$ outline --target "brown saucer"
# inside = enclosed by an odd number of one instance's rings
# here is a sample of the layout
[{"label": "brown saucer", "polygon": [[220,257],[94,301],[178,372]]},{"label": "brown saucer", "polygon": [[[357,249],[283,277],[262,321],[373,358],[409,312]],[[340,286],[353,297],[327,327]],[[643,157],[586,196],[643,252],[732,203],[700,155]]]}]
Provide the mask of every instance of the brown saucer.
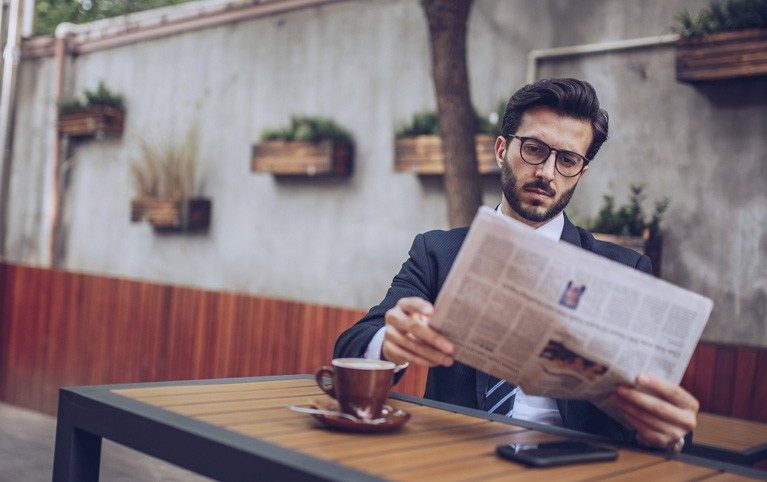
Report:
[{"label": "brown saucer", "polygon": [[[411,414],[401,409],[392,407],[388,405],[384,405],[382,413],[380,417],[373,421],[368,421],[360,419],[353,420],[349,418],[339,415],[338,416],[330,414],[325,410],[313,404],[297,405],[287,407],[292,410],[304,413],[309,413],[318,420],[329,427],[345,431],[362,432],[383,432],[395,430],[400,427],[409,420]],[[311,410],[320,410],[324,413],[312,413]]]}]

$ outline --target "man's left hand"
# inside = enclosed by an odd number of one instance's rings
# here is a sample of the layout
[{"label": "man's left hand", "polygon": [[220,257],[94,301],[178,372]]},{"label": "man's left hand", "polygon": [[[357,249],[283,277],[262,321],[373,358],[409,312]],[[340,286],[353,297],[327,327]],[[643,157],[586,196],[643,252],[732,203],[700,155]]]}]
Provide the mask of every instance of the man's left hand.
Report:
[{"label": "man's left hand", "polygon": [[680,439],[696,427],[699,402],[695,397],[680,386],[652,376],[638,375],[635,381],[635,387],[620,385],[610,398],[637,433],[637,440],[640,444],[669,450],[681,450]]}]

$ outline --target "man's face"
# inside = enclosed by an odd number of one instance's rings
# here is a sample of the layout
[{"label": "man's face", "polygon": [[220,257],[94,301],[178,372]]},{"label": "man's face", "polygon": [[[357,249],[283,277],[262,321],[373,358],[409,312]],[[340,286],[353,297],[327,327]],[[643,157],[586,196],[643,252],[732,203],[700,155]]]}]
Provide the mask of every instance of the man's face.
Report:
[{"label": "man's face", "polygon": [[[533,227],[538,227],[558,215],[568,204],[578,182],[585,173],[586,169],[578,175],[568,178],[563,176],[555,169],[556,154],[552,151],[548,159],[539,165],[529,165],[520,156],[520,140],[513,137],[509,143],[501,135],[496,141],[496,157],[501,173],[503,197],[501,205],[502,211],[507,215]],[[536,138],[555,149],[570,151],[585,155],[593,136],[592,127],[588,121],[563,116],[550,108],[541,106],[532,108],[524,112],[516,136]]]}]

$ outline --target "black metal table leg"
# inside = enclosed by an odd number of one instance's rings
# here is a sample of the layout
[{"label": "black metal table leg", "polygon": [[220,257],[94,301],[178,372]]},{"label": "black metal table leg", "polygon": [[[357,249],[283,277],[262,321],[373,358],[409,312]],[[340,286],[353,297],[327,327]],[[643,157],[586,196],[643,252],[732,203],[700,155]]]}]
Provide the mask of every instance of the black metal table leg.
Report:
[{"label": "black metal table leg", "polygon": [[85,482],[98,481],[99,476],[101,449],[101,437],[78,428],[74,424],[74,415],[69,404],[69,397],[61,395],[59,400],[58,417],[55,446],[53,474],[52,478],[54,482],[65,481],[81,481]]}]

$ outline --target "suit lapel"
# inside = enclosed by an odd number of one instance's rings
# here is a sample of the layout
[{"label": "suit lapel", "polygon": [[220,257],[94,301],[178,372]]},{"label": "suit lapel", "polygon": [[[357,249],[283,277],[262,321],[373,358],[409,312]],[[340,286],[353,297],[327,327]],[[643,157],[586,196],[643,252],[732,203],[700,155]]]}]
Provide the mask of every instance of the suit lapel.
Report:
[{"label": "suit lapel", "polygon": [[578,229],[572,224],[567,216],[563,212],[564,220],[564,225],[561,237],[561,240],[569,243],[582,248],[580,236]]}]

